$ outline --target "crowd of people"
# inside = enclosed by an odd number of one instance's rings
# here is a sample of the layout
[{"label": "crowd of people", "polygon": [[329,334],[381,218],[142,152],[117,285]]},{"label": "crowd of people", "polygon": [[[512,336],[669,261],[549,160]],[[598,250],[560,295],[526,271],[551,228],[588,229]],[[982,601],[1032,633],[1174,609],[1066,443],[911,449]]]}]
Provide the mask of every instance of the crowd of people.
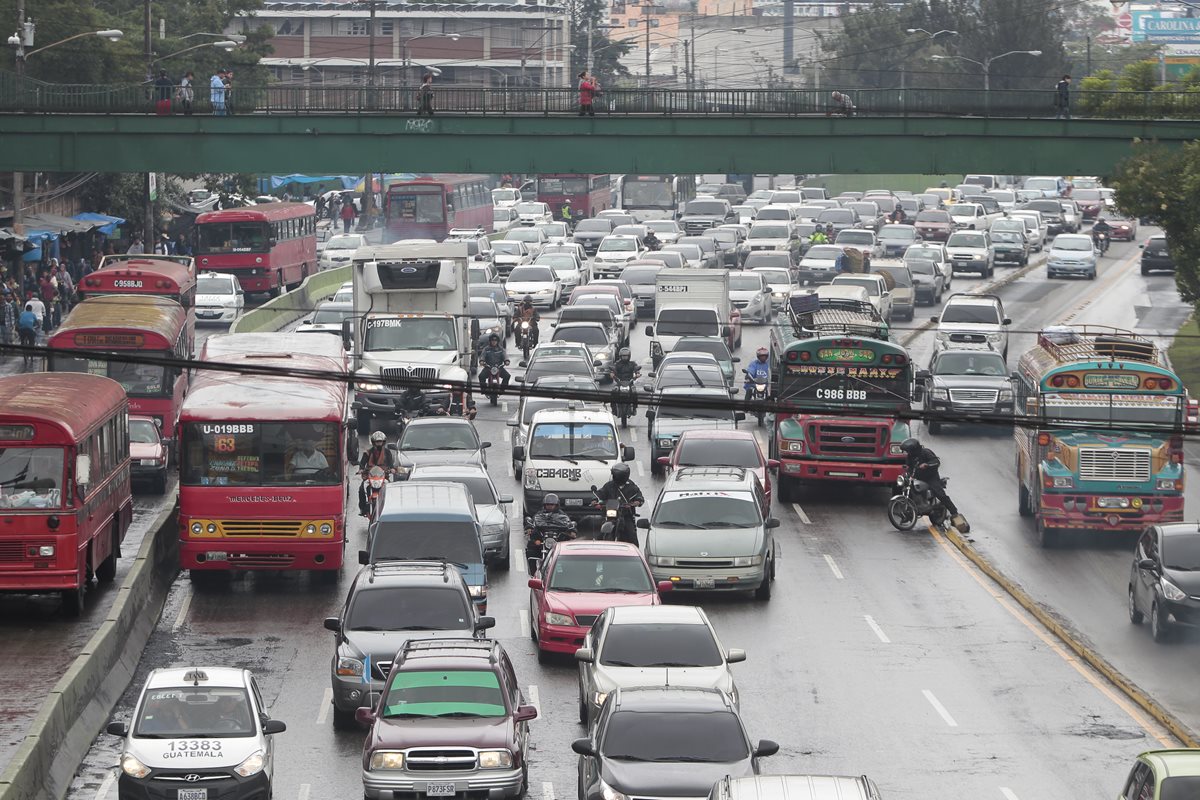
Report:
[{"label": "crowd of people", "polygon": [[74,271],[78,274],[73,275],[66,262],[52,257],[44,268],[36,270],[28,269],[19,277],[10,275],[5,271],[0,282],[0,331],[4,344],[24,343],[33,345],[39,333],[47,335],[58,326],[74,304],[78,279],[94,270],[93,265],[84,258]]}]

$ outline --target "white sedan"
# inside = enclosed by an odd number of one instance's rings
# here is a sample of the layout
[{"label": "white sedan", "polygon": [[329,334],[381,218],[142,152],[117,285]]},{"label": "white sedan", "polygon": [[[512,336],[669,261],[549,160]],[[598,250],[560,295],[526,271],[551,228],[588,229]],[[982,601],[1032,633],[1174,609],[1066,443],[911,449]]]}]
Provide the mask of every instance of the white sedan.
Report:
[{"label": "white sedan", "polygon": [[762,274],[771,292],[771,303],[777,313],[788,308],[790,299],[797,286],[796,280],[791,270],[777,267],[760,267],[751,269],[750,271]]},{"label": "white sedan", "polygon": [[362,234],[341,234],[333,236],[325,243],[318,260],[319,269],[324,270],[349,264],[355,251],[367,244],[365,238]]},{"label": "white sedan", "polygon": [[196,292],[195,302],[197,322],[205,323],[212,322],[232,322],[238,318],[244,309],[244,294],[236,277],[228,274],[212,272],[204,272],[199,275]]},{"label": "white sedan", "polygon": [[586,283],[586,271],[582,264],[576,256],[570,253],[543,253],[534,261],[535,265],[551,267],[558,277],[561,284],[562,294],[567,295],[577,287]]},{"label": "white sedan", "polygon": [[516,266],[509,275],[505,284],[506,295],[511,302],[520,304],[527,295],[531,297],[534,306],[552,310],[559,305],[562,294],[561,282],[554,269],[548,266],[538,265]]}]

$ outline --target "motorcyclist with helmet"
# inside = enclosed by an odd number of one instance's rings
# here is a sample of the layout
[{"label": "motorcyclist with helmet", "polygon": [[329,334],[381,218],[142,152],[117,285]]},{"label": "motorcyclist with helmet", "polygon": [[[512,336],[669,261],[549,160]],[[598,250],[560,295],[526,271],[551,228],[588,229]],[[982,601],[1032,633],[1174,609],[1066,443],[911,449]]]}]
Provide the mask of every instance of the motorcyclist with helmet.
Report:
[{"label": "motorcyclist with helmet", "polygon": [[925,447],[915,438],[908,438],[902,442],[901,449],[906,455],[906,468],[916,479],[926,483],[934,497],[940,501],[956,525],[959,525],[959,512],[956,506],[945,492],[944,483],[939,471],[940,459],[933,451]]},{"label": "motorcyclist with helmet", "polygon": [[413,419],[425,416],[434,416],[447,414],[442,404],[426,395],[419,386],[411,385],[399,396],[398,407],[406,419]]},{"label": "motorcyclist with helmet", "polygon": [[759,347],[756,352],[756,359],[749,363],[745,370],[747,378],[743,388],[748,397],[753,390],[755,384],[763,384],[767,386],[769,392],[770,382],[769,350],[765,347]]},{"label": "motorcyclist with helmet", "polygon": [[[612,362],[609,367],[609,376],[615,383],[628,383],[634,381],[640,374],[640,366],[631,360],[631,351],[627,346],[619,349],[616,361]],[[637,407],[637,392],[632,392],[631,404],[635,412]],[[616,395],[614,390],[614,404],[616,401]]]},{"label": "motorcyclist with helmet", "polygon": [[649,229],[643,241],[649,251],[656,251],[660,249],[663,243],[658,238],[653,230]]},{"label": "motorcyclist with helmet", "polygon": [[362,479],[358,492],[359,512],[361,516],[368,516],[369,508],[366,493],[366,481],[368,474],[373,467],[379,466],[389,478],[395,473],[396,465],[396,453],[386,447],[387,436],[381,431],[374,431],[370,437],[371,447],[362,453],[359,462],[359,472]]},{"label": "motorcyclist with helmet", "polygon": [[488,345],[484,347],[480,354],[480,362],[482,366],[478,376],[481,392],[485,391],[485,379],[494,365],[499,367],[499,375],[502,381],[501,392],[507,391],[511,376],[504,366],[509,363],[506,351],[502,345],[498,334],[493,333],[489,336]]},{"label": "motorcyclist with helmet", "polygon": [[621,505],[618,515],[618,523],[616,527],[616,540],[637,544],[637,536],[634,521],[634,509],[644,504],[644,498],[640,489],[630,478],[630,469],[627,464],[617,463],[611,469],[611,479],[594,493],[601,505],[608,500],[618,500]]},{"label": "motorcyclist with helmet", "polygon": [[[1101,253],[1106,251],[1111,240],[1113,227],[1102,216],[1098,216],[1091,230],[1091,235],[1094,243],[1101,248]],[[1100,234],[1105,234],[1105,240],[1103,244],[1101,243]]]},{"label": "motorcyclist with helmet", "polygon": [[575,539],[575,526],[569,516],[560,510],[559,496],[554,493],[547,493],[543,500],[542,510],[535,514],[530,528],[527,532],[526,555],[527,559],[536,559],[541,557],[543,537],[541,532],[549,530],[565,531],[559,538]]},{"label": "motorcyclist with helmet", "polygon": [[530,322],[529,335],[532,337],[529,344],[530,348],[536,346],[539,336],[539,328],[540,316],[533,304],[533,300],[531,295],[526,295],[517,309],[516,322],[516,326],[523,322]]}]

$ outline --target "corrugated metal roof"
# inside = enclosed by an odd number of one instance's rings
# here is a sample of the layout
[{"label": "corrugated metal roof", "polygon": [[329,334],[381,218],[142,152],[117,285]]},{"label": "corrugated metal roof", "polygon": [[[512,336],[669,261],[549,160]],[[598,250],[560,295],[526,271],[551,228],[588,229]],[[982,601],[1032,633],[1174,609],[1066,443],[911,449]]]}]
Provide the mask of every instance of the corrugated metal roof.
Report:
[{"label": "corrugated metal roof", "polygon": [[0,378],[0,420],[14,421],[24,417],[41,418],[59,426],[74,439],[81,436],[105,413],[126,402],[126,392],[120,384],[106,377],[80,373],[31,373]]},{"label": "corrugated metal roof", "polygon": [[313,370],[338,375],[345,375],[345,364],[327,356],[298,353],[271,353],[265,354],[225,353],[208,360],[223,363],[274,368],[282,372],[277,375],[259,375],[229,372],[205,371],[199,372],[185,400],[181,415],[182,421],[263,420],[295,421],[314,420],[342,421],[346,416],[348,386],[342,382],[284,375],[285,370]]},{"label": "corrugated metal roof", "polygon": [[210,335],[205,341],[200,360],[211,361],[225,361],[227,356],[276,353],[289,354],[303,352],[336,360],[345,365],[346,355],[340,337],[328,336],[313,337],[309,335],[292,332],[248,332]]},{"label": "corrugated metal roof", "polygon": [[61,340],[70,347],[70,335],[87,330],[120,328],[140,331],[161,337],[168,347],[174,345],[176,338],[186,322],[187,313],[177,302],[156,296],[136,295],[108,295],[86,299],[78,304],[51,338],[51,344]]}]

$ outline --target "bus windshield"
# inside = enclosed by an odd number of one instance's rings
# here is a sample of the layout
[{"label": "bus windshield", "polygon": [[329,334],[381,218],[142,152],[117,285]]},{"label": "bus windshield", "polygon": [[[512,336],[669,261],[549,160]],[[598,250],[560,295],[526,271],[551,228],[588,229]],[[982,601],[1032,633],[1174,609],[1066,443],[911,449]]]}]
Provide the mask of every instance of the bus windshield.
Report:
[{"label": "bus windshield", "polygon": [[530,459],[550,459],[570,461],[580,459],[609,461],[618,459],[617,437],[613,426],[601,423],[565,423],[543,423],[536,426],[531,433],[528,451]]},{"label": "bus windshield", "polygon": [[184,423],[181,481],[184,485],[203,486],[275,486],[340,485],[342,481],[338,425],[329,421],[278,423],[274,422],[204,423]]},{"label": "bus windshield", "polygon": [[[108,377],[120,383],[130,397],[160,397],[170,395],[173,389],[173,383],[169,385],[166,379],[166,366],[146,363],[123,363],[102,358],[94,359],[52,352],[51,357],[50,371],[85,373]],[[156,352],[144,351],[147,356],[168,357],[169,353],[160,351]]]},{"label": "bus windshield", "polygon": [[626,180],[623,184],[623,205],[631,207],[674,208],[674,201],[670,180],[640,181],[634,181]]},{"label": "bus windshield", "polygon": [[387,218],[407,222],[429,224],[445,222],[445,204],[440,187],[433,187],[429,190],[419,192],[413,191],[398,192],[388,195]]},{"label": "bus windshield", "polygon": [[263,222],[215,222],[197,225],[197,254],[258,253],[268,252],[269,232],[268,225]]},{"label": "bus windshield", "polygon": [[62,508],[64,477],[64,452],[61,448],[41,447],[0,447],[0,508],[21,509]]},{"label": "bus windshield", "polygon": [[425,350],[434,351],[456,351],[456,339],[455,320],[451,318],[428,317],[398,318],[387,317],[367,319],[364,350],[369,351]]}]

